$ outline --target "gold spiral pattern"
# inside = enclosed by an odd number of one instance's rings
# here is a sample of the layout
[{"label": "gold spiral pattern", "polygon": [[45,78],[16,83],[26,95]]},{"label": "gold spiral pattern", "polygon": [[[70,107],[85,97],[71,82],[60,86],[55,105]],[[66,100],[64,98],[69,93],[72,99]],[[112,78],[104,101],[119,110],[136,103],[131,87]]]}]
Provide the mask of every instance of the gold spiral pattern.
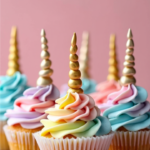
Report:
[{"label": "gold spiral pattern", "polygon": [[82,41],[80,51],[79,60],[80,64],[81,78],[90,78],[89,71],[89,33],[87,32],[83,32],[82,39]]},{"label": "gold spiral pattern", "polygon": [[123,75],[121,78],[121,84],[125,86],[129,84],[134,84],[136,83],[136,79],[135,79],[134,75],[136,72],[136,70],[134,68],[135,63],[134,62],[135,60],[133,55],[134,47],[134,43],[132,39],[133,37],[131,29],[129,29],[127,35],[128,41],[127,39],[126,48],[127,46],[125,60],[124,64]]},{"label": "gold spiral pattern", "polygon": [[17,29],[16,27],[12,27],[11,32],[10,47],[9,51],[10,51],[9,57],[8,68],[7,73],[5,73],[9,76],[13,76],[18,70],[20,72],[19,60],[18,50],[17,45]]},{"label": "gold spiral pattern", "polygon": [[117,58],[116,53],[116,47],[115,40],[115,36],[113,33],[110,37],[110,42],[109,46],[110,50],[109,55],[110,57],[109,62],[109,66],[107,80],[113,80],[118,81],[119,79],[119,72],[117,59],[116,56]]},{"label": "gold spiral pattern", "polygon": [[72,92],[83,93],[83,92],[82,88],[81,90],[82,82],[80,78],[81,77],[81,73],[79,69],[79,66],[78,57],[76,53],[78,48],[77,47],[76,43],[77,41],[76,33],[74,33],[71,41],[70,54],[70,58],[69,56],[70,61],[69,66],[70,67],[69,76],[70,80],[68,82],[68,86],[70,87],[68,91],[68,92]]},{"label": "gold spiral pattern", "polygon": [[48,49],[47,42],[48,42],[45,36],[46,36],[45,30],[43,28],[41,31],[41,47],[42,51],[41,54],[41,58],[43,59],[40,66],[41,66],[41,71],[39,72],[39,76],[40,76],[37,81],[37,86],[43,86],[41,87],[47,86],[51,84],[52,84],[52,80],[50,76],[52,75],[53,71],[54,70],[50,69],[51,65],[52,64],[50,58],[49,60],[50,55],[48,51]]}]

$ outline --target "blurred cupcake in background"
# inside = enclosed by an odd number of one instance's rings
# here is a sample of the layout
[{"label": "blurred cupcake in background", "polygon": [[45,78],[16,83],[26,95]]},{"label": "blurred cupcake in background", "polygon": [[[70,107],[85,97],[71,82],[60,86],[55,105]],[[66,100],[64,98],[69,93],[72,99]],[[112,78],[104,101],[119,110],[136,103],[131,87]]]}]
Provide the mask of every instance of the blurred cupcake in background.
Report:
[{"label": "blurred cupcake in background", "polygon": [[128,39],[126,45],[127,49],[126,50],[125,60],[124,64],[123,75],[120,80],[122,87],[119,91],[111,93],[108,97],[108,102],[109,100],[112,105],[111,107],[104,111],[103,116],[107,117],[110,121],[112,128],[113,131],[115,131],[115,137],[114,137],[110,147],[110,150],[149,150],[150,148],[150,103],[147,99],[148,95],[147,91],[142,87],[135,85],[136,84],[136,80],[134,76],[136,72],[134,68],[135,63],[134,62],[135,60],[133,55],[134,49],[134,43],[132,39],[132,33],[130,29],[128,31],[127,37]]},{"label": "blurred cupcake in background", "polygon": [[7,75],[5,76],[0,76],[0,150],[2,150],[9,149],[9,148],[5,135],[3,131],[3,126],[7,124],[7,117],[4,115],[8,109],[13,109],[14,101],[19,97],[23,95],[24,90],[25,90],[28,88],[26,76],[21,73],[20,69],[19,60],[18,49],[17,44],[18,46],[17,39],[17,31],[16,27],[12,27],[11,34],[10,46],[10,50],[8,66]]},{"label": "blurred cupcake in background", "polygon": [[109,56],[110,56],[109,61],[109,67],[108,71],[109,73],[107,77],[107,81],[105,81],[101,83],[99,83],[96,87],[96,92],[91,94],[90,94],[93,99],[95,100],[96,104],[100,109],[103,113],[103,111],[111,106],[107,101],[107,96],[111,93],[117,91],[121,88],[119,82],[119,73],[118,64],[116,56],[116,48],[115,39],[115,35],[112,34],[110,37],[110,46],[109,44],[110,49]]},{"label": "blurred cupcake in background", "polygon": [[100,116],[100,111],[95,104],[94,100],[89,95],[85,94],[81,87],[82,86],[82,82],[80,78],[81,74],[79,67],[78,57],[76,53],[77,49],[76,41],[77,43],[76,33],[74,33],[71,41],[70,54],[70,61],[69,68],[70,66],[69,77],[69,83],[68,81],[69,88],[65,96],[60,98],[56,100],[55,108],[50,108],[45,111],[48,115],[47,119],[42,119],[41,122],[44,126],[44,127],[41,131],[34,134],[38,144],[39,144],[40,150],[108,150],[110,144],[113,137],[114,133],[111,133],[111,127],[109,122],[107,118]]},{"label": "blurred cupcake in background", "polygon": [[[89,94],[95,92],[96,86],[96,81],[92,79],[91,79],[89,71],[90,70],[89,65],[90,67],[89,62],[90,62],[89,59],[89,33],[87,32],[83,32],[82,37],[82,41],[81,45],[79,58],[80,66],[81,75],[82,83],[82,89],[83,89],[85,94]],[[61,88],[61,97],[65,95],[67,90],[69,89],[68,85],[66,84],[64,84]]]},{"label": "blurred cupcake in background", "polygon": [[50,55],[48,51],[47,40],[45,36],[45,32],[42,28],[41,35],[41,44],[42,42],[41,49],[42,47],[41,58],[43,59],[41,63],[41,71],[39,72],[39,76],[40,76],[37,81],[37,87],[33,87],[28,89],[24,92],[24,96],[20,97],[15,101],[14,105],[14,109],[8,109],[5,115],[5,116],[9,118],[7,122],[8,125],[4,125],[4,130],[11,150],[38,150],[39,148],[32,134],[36,132],[41,130],[43,126],[40,121],[42,119],[46,119],[48,115],[44,113],[47,108],[53,107],[55,103],[55,100],[60,97],[60,94],[58,89],[53,84],[53,82],[51,78],[53,71],[50,67],[51,67]]},{"label": "blurred cupcake in background", "polygon": [[96,86],[96,81],[94,81],[93,78],[92,80],[89,72],[90,68],[89,61],[90,63],[89,56],[89,34],[88,32],[84,32],[82,36],[82,42],[80,52],[79,58],[80,64],[81,77],[82,81],[82,89],[83,89],[85,94],[89,94],[95,92]]}]

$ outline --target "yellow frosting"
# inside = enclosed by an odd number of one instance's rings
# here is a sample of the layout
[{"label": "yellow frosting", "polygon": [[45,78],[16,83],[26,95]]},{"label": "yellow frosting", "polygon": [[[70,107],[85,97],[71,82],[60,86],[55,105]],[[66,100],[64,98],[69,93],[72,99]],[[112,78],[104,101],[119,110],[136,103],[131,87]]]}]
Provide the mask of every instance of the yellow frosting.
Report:
[{"label": "yellow frosting", "polygon": [[62,109],[66,106],[76,101],[75,100],[75,99],[72,94],[68,93],[69,94],[65,94],[67,95],[57,100],[56,101],[57,104],[59,104],[59,109]]},{"label": "yellow frosting", "polygon": [[65,129],[70,130],[76,129],[84,125],[86,123],[83,121],[77,121],[73,123],[66,123],[65,121],[53,122],[49,120],[42,120],[41,123],[45,126],[42,130],[41,135],[43,136],[47,134],[49,131],[51,134],[51,135],[55,134],[55,131],[65,131],[67,130]]}]

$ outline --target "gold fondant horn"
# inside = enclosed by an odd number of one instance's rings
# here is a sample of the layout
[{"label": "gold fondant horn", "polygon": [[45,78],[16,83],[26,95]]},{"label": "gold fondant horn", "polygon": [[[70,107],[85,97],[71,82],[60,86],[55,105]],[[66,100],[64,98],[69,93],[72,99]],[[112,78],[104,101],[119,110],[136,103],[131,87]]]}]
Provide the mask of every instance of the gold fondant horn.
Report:
[{"label": "gold fondant horn", "polygon": [[70,62],[69,66],[70,68],[69,75],[70,81],[69,79],[68,86],[70,87],[68,91],[68,92],[72,92],[83,93],[83,90],[81,89],[82,83],[81,78],[80,80],[81,74],[81,73],[79,69],[79,66],[78,57],[76,53],[78,48],[77,47],[76,43],[77,41],[76,33],[74,33],[71,41],[70,54],[70,58],[69,56]]},{"label": "gold fondant horn", "polygon": [[18,70],[20,73],[20,67],[18,62],[19,58],[18,54],[17,41],[17,31],[16,27],[12,27],[11,32],[10,47],[9,51],[10,51],[9,57],[8,68],[7,73],[5,73],[9,76],[10,76],[14,75]]},{"label": "gold fondant horn", "polygon": [[50,70],[51,64],[50,58],[49,60],[50,55],[48,51],[48,49],[47,42],[48,42],[45,36],[46,36],[46,34],[43,28],[41,31],[41,47],[42,51],[41,54],[41,58],[43,59],[40,66],[41,66],[41,71],[39,72],[39,76],[40,76],[37,81],[37,86],[47,86],[51,84],[52,84],[52,79],[49,77],[52,75],[53,71],[51,68]]},{"label": "gold fondant horn", "polygon": [[90,78],[89,71],[89,34],[88,32],[84,32],[82,36],[82,40],[79,59],[80,64],[81,78]]},{"label": "gold fondant horn", "polygon": [[118,81],[119,79],[119,74],[118,63],[116,57],[116,49],[115,40],[115,36],[113,33],[110,37],[110,42],[109,49],[110,47],[109,57],[110,55],[109,63],[109,67],[108,71],[109,73],[107,77],[107,80],[113,80]]},{"label": "gold fondant horn", "polygon": [[127,39],[126,48],[127,46],[125,60],[124,64],[123,75],[121,78],[121,84],[125,86],[129,84],[134,84],[136,83],[136,79],[134,77],[134,73],[135,75],[136,71],[134,68],[134,64],[135,66],[134,60],[135,60],[133,55],[134,47],[134,43],[132,39],[133,35],[132,37],[132,33],[131,29],[129,29],[127,35],[128,41]]}]

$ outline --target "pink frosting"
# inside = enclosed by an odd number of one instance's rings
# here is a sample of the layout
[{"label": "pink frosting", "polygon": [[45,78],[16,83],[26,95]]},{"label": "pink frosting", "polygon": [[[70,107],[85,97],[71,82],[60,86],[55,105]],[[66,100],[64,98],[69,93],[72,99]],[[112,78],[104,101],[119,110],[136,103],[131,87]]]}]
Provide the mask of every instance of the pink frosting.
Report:
[{"label": "pink frosting", "polygon": [[[98,84],[96,88],[97,92],[90,94],[90,95],[95,101],[96,105],[99,105],[97,106],[101,109],[102,113],[105,109],[110,107],[111,105],[108,101],[107,103],[108,99],[107,98],[109,94],[120,90],[121,87],[120,86],[118,82],[112,80],[110,81],[106,81],[99,84]],[[105,104],[107,105],[102,105]]]},{"label": "pink frosting", "polygon": [[107,98],[107,102],[100,105],[98,105],[101,110],[104,111],[104,110],[109,108],[117,104],[126,103],[131,101],[135,98],[137,94],[137,90],[135,86],[131,85],[127,85],[129,86],[123,86],[119,91],[109,94]]},{"label": "pink frosting", "polygon": [[138,93],[136,87],[133,85],[128,84],[130,85],[126,86],[122,86],[121,90],[117,92],[111,93],[108,97],[108,101],[111,101],[112,103],[113,104],[126,103],[131,101],[136,97]]},{"label": "pink frosting", "polygon": [[[54,122],[62,120],[64,120],[68,122],[74,122],[79,119],[82,120],[87,121],[95,119],[96,117],[100,115],[100,110],[95,106],[95,102],[93,101],[92,97],[91,97],[88,95],[83,94],[71,93],[74,97],[75,98],[75,102],[71,103],[64,107],[64,110],[73,110],[73,112],[67,115],[61,115],[61,111],[58,109],[57,108],[53,109],[49,109],[48,113],[49,112],[50,112],[48,118],[50,120]],[[59,112],[59,115],[54,115],[57,114],[58,114]],[[57,99],[56,102],[57,104]],[[52,116],[51,114],[52,111]]]},{"label": "pink frosting", "polygon": [[48,101],[42,102],[37,99],[27,99],[26,97],[22,97],[16,100],[14,105],[18,106],[19,107],[28,112],[36,111],[37,112],[44,113],[46,109],[54,105],[56,103],[53,101]]}]

